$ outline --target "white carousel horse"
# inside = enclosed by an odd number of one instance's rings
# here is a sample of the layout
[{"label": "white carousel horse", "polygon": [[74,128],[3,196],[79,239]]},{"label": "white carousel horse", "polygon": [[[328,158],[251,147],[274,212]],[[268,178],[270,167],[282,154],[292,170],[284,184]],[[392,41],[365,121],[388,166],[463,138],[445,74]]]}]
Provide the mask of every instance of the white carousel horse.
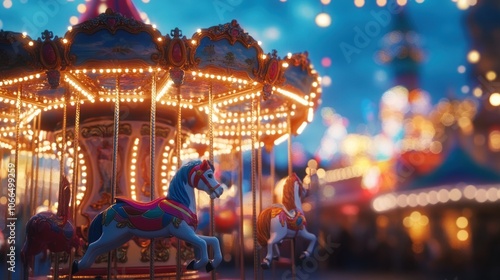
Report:
[{"label": "white carousel horse", "polygon": [[[195,160],[183,165],[172,179],[169,186],[168,195],[149,202],[143,203],[123,198],[117,198],[115,203],[95,217],[90,226],[88,239],[89,245],[81,261],[74,261],[72,268],[74,274],[81,270],[89,268],[93,263],[97,256],[114,249],[136,236],[142,238],[148,238],[169,237],[173,236],[192,244],[195,250],[195,259],[188,264],[187,269],[196,271],[204,266],[207,272],[212,270],[219,265],[222,260],[219,242],[217,237],[197,235],[195,231],[198,223],[196,212],[196,204],[194,188],[204,191],[213,199],[220,197],[224,190],[215,178],[213,165],[208,161]],[[212,246],[214,253],[214,260],[209,260],[207,246]]]},{"label": "white carousel horse", "polygon": [[306,195],[308,191],[304,188],[300,180],[295,173],[290,176],[286,179],[283,189],[283,204],[274,204],[264,210],[259,214],[257,222],[257,236],[259,244],[263,247],[267,245],[267,253],[260,265],[264,269],[268,269],[272,260],[279,259],[279,252],[278,245],[284,238],[294,238],[299,236],[309,241],[308,247],[300,256],[301,260],[311,256],[313,250],[317,239],[315,235],[307,231],[306,226],[306,220],[302,208],[302,200]]}]

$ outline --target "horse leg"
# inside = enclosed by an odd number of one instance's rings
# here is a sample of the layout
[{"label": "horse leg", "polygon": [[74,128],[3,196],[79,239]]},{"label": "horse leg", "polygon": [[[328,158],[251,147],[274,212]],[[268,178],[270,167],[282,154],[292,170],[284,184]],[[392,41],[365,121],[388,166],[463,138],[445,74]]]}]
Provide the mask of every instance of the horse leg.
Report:
[{"label": "horse leg", "polygon": [[204,240],[207,244],[207,245],[212,247],[214,254],[214,259],[208,263],[206,268],[207,272],[212,270],[219,265],[222,260],[222,254],[221,254],[219,241],[216,237],[210,236],[204,236],[200,235],[199,237]]},{"label": "horse leg", "polygon": [[300,236],[304,238],[309,241],[309,243],[307,249],[300,255],[300,259],[305,259],[309,257],[310,257],[313,252],[314,247],[317,239],[315,235],[307,231],[308,230],[304,227],[303,229],[298,232],[298,236]]},{"label": "horse leg", "polygon": [[273,250],[275,245],[284,238],[286,237],[287,232],[287,228],[283,226],[281,226],[281,223],[276,219],[271,219],[270,222],[270,236],[267,242],[267,252],[266,256],[261,263],[261,267],[264,269],[269,269],[271,261],[272,261],[273,257]]},{"label": "horse leg", "polygon": [[197,247],[193,246],[193,248],[195,259],[200,259],[201,257],[201,250]]},{"label": "horse leg", "polygon": [[279,260],[280,256],[280,251],[277,243],[275,243],[273,247],[273,260]]},{"label": "horse leg", "polygon": [[197,235],[195,234],[194,230],[183,221],[176,229],[173,225],[169,232],[176,237],[185,241],[192,244],[195,249],[195,253],[197,249],[198,251],[199,258],[191,261],[187,266],[187,270],[198,270],[203,266],[208,264],[207,243]]},{"label": "horse leg", "polygon": [[80,270],[86,269],[90,267],[94,262],[97,257],[102,254],[112,250],[118,247],[132,238],[133,236],[129,231],[125,229],[121,229],[114,227],[103,227],[103,231],[101,237],[97,240],[89,245],[83,257],[80,261],[73,263],[72,272],[74,275]]}]

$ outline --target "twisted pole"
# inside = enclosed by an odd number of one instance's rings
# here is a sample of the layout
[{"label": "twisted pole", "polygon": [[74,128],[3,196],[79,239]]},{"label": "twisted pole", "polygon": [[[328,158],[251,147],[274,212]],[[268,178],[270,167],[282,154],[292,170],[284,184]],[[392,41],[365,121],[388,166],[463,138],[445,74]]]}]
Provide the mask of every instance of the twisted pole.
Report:
[{"label": "twisted pole", "polygon": [[[78,184],[78,178],[79,162],[78,158],[79,152],[79,136],[80,126],[79,128],[80,122],[80,94],[77,90],[75,97],[75,119],[74,134],[74,138],[73,169],[73,190],[71,193],[72,208],[73,220],[74,225],[76,228],[76,219],[77,215],[76,206],[77,208],[76,200],[76,196]],[[72,250],[69,263],[73,263],[74,253]],[[72,272],[72,266],[70,266],[70,271],[69,273],[71,278]]]},{"label": "twisted pole", "polygon": [[[182,106],[181,102],[182,98],[181,91],[181,87],[179,84],[177,87],[177,126],[176,143],[177,165],[177,171],[181,168],[182,163],[181,159],[182,141],[182,128],[181,130],[182,122]],[[181,240],[177,238],[176,247],[177,252],[176,257],[176,271],[177,269],[176,278],[178,280],[180,280],[182,275],[181,262]]]},{"label": "twisted pole", "polygon": [[256,132],[255,117],[256,101],[252,99],[251,106],[251,167],[251,177],[252,199],[252,220],[253,242],[253,248],[254,270],[254,279],[257,279],[259,274],[259,265],[258,250],[257,231],[256,194],[257,194],[256,187],[257,187],[256,176],[257,171],[256,160],[255,148]]},{"label": "twisted pole", "polygon": [[[292,157],[292,140],[291,119],[291,109],[289,106],[289,110],[287,115],[287,119],[288,141],[288,175],[291,176],[293,172]],[[292,279],[295,280],[296,275],[295,254],[295,240],[293,237],[291,240],[291,261]]]},{"label": "twisted pole", "polygon": [[[62,137],[60,163],[60,174],[59,183],[58,198],[59,202],[63,196],[62,181],[65,175],[64,168],[65,155],[67,142],[66,138],[67,116],[67,104],[70,96],[69,91],[69,86],[67,86],[65,92],[64,100],[63,105],[63,114],[62,133]],[[54,275],[54,279],[59,279],[59,259],[60,253],[55,253]]]},{"label": "twisted pole", "polygon": [[[214,163],[214,144],[213,121],[213,86],[210,82],[208,99],[209,113],[208,119],[209,123],[209,131],[208,135],[209,141],[209,159],[212,164]],[[214,212],[214,197],[210,201],[210,231],[209,236],[215,236]],[[211,272],[211,279],[214,280],[216,279],[216,269],[214,268]],[[210,248],[210,257],[213,258],[214,248]]]},{"label": "twisted pole", "polygon": [[243,202],[243,167],[244,163],[243,158],[243,139],[242,132],[241,123],[238,123],[239,147],[239,173],[238,178],[239,194],[240,216],[239,231],[240,261],[240,279],[244,280],[245,278],[244,250],[244,232],[243,223],[244,219]]},{"label": "twisted pole", "polygon": [[[116,83],[114,111],[113,142],[113,150],[112,173],[112,180],[110,188],[111,190],[111,203],[114,203],[116,195],[116,188],[118,180],[117,175],[118,154],[119,126],[120,101],[119,94],[120,96],[120,77],[118,73],[116,76]],[[112,257],[115,255],[116,249],[108,252],[107,271],[107,279],[111,279],[111,265]]]},{"label": "twisted pole", "polygon": [[[156,135],[156,101],[157,93],[156,82],[157,78],[156,71],[153,70],[152,79],[151,97],[150,120],[150,199],[152,202],[155,198],[155,151],[156,143],[155,139]],[[151,238],[150,243],[150,278],[151,280],[155,279],[154,263],[155,259],[154,244],[154,238]]]}]

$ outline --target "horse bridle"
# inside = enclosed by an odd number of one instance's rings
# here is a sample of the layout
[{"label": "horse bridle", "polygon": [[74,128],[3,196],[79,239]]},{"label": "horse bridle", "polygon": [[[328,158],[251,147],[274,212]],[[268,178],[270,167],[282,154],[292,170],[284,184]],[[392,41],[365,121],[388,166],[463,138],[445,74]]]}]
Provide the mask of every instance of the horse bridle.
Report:
[{"label": "horse bridle", "polygon": [[[192,187],[196,187],[201,179],[209,189],[210,194],[211,193],[215,192],[216,189],[220,187],[220,183],[214,186],[210,185],[210,183],[207,178],[203,175],[206,171],[210,169],[213,171],[214,169],[210,162],[206,160],[204,160],[201,164],[194,167],[193,167],[189,173],[189,182]],[[194,172],[195,173],[194,180],[194,182],[190,181]]]}]

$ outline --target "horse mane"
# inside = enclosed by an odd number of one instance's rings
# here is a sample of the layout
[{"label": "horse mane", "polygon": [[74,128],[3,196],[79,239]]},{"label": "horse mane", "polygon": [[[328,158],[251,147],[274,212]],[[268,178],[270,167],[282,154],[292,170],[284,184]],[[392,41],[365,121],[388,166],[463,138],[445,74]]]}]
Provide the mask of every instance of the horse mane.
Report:
[{"label": "horse mane", "polygon": [[189,205],[190,203],[188,196],[185,190],[184,185],[188,180],[190,170],[197,165],[201,164],[201,160],[195,160],[187,163],[181,166],[174,176],[170,182],[168,191],[167,198],[178,202],[184,205]]},{"label": "horse mane", "polygon": [[294,192],[294,188],[295,176],[288,176],[288,177],[285,182],[283,189],[283,198],[282,202],[286,209],[289,210],[295,209],[296,207]]}]

